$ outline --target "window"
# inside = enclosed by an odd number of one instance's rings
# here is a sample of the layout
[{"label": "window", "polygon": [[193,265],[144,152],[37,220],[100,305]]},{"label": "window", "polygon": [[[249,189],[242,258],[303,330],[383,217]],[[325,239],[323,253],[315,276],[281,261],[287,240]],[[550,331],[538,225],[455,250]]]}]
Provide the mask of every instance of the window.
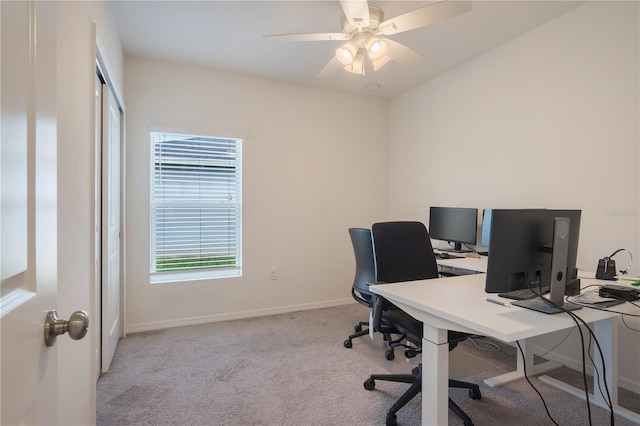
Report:
[{"label": "window", "polygon": [[150,264],[151,282],[159,282],[237,276],[241,276],[241,244],[242,204],[241,189],[242,139],[207,137],[191,135],[151,132],[150,227]]}]

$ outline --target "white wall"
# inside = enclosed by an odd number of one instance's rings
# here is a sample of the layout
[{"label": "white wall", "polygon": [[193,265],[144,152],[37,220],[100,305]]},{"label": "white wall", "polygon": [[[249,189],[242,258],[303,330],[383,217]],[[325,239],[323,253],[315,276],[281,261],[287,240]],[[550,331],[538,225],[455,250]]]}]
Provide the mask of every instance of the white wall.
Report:
[{"label": "white wall", "polygon": [[[594,271],[599,258],[609,255],[617,248],[625,248],[640,258],[639,199],[639,34],[637,2],[591,2],[565,15],[392,100],[389,109],[389,209],[392,218],[414,218],[428,222],[428,206],[433,205],[468,206],[482,208],[515,208],[534,207],[582,209],[578,267]],[[640,390],[640,347],[638,334],[621,326],[620,373],[625,384]],[[565,344],[557,356],[575,359],[575,352]],[[621,253],[615,259],[625,268],[629,258]],[[636,260],[630,272],[637,277],[639,270]],[[636,318],[627,321],[638,330],[640,323]]]},{"label": "white wall", "polygon": [[58,35],[58,58],[57,92],[58,100],[58,300],[57,311],[61,318],[68,319],[71,313],[80,309],[88,311],[90,318],[90,330],[88,335],[80,341],[73,341],[66,337],[57,339],[59,388],[57,395],[59,404],[57,424],[76,425],[95,424],[95,385],[94,340],[100,313],[93,309],[93,197],[94,82],[96,71],[96,31],[101,38],[110,62],[116,87],[122,92],[122,55],[118,35],[103,2],[73,2],[59,1],[57,5]]},{"label": "white wall", "polygon": [[[324,306],[351,301],[350,292],[354,271],[353,255],[347,229],[352,226],[365,226],[387,217],[387,103],[382,100],[290,85],[166,63],[126,57],[125,62],[125,96],[127,103],[126,233],[127,237],[126,300],[126,330],[134,331]],[[149,281],[149,125],[162,125],[202,134],[244,137],[243,153],[243,277],[239,278],[151,285]],[[268,281],[270,267],[278,268],[278,280]]]}]

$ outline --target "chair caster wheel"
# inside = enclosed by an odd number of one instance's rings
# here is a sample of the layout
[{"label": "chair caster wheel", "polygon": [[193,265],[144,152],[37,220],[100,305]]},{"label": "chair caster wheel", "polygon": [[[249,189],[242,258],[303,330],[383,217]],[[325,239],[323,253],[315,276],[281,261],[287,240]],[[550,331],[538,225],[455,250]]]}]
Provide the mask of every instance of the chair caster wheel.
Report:
[{"label": "chair caster wheel", "polygon": [[374,390],[375,386],[375,382],[373,379],[369,378],[364,383],[364,388],[369,391],[370,391]]},{"label": "chair caster wheel", "polygon": [[473,400],[480,400],[481,398],[481,393],[479,389],[469,389],[469,397]]},{"label": "chair caster wheel", "polygon": [[360,325],[356,325],[354,328],[355,332],[358,333],[362,331],[362,326]]},{"label": "chair caster wheel", "polygon": [[394,359],[395,357],[393,349],[388,349],[390,350],[385,351],[385,358],[390,361]]},{"label": "chair caster wheel", "polygon": [[344,341],[343,344],[345,348],[352,348],[352,344],[351,340],[348,340],[348,339]]},{"label": "chair caster wheel", "polygon": [[397,416],[394,414],[390,415],[389,414],[386,418],[386,426],[396,426],[397,424]]},{"label": "chair caster wheel", "polygon": [[409,359],[412,358],[416,357],[419,352],[413,349],[409,349],[405,350],[405,357]]}]

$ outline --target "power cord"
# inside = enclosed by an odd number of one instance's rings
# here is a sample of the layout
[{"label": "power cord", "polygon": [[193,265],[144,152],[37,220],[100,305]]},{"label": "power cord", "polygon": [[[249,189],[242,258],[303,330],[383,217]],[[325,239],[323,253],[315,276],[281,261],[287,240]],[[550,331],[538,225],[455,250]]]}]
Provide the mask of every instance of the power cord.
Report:
[{"label": "power cord", "polygon": [[[544,399],[542,395],[532,382],[528,376],[526,369],[526,363],[523,362],[523,373],[525,378],[530,385],[539,396],[543,404],[545,410],[549,419],[555,424],[553,425],[559,426],[557,422],[553,418]],[[519,341],[516,341],[519,350],[523,360],[526,359],[522,348]]]},{"label": "power cord", "polygon": [[[480,338],[468,338],[467,340],[471,341],[471,342],[474,346],[480,350],[488,352],[500,352],[500,348],[496,343],[490,342]],[[484,347],[479,343],[482,342],[482,343],[487,346]]]},{"label": "power cord", "polygon": [[[607,382],[600,380],[600,373],[597,365],[591,354],[592,343],[594,343],[602,361],[602,374],[606,378],[606,366],[604,362],[604,357],[602,349],[593,331],[583,319],[574,313],[563,308],[544,298],[527,282],[529,289],[548,303],[568,314],[574,320],[581,335],[583,378],[585,393],[585,398],[587,405],[590,426],[592,421],[587,380],[585,353],[587,353],[594,369],[594,393],[596,382],[598,387],[599,392],[609,409],[610,415],[610,425],[615,425],[615,419],[611,394]],[[627,324],[625,317],[640,317],[640,314],[633,314],[622,312],[603,306],[593,306],[589,305],[588,308],[598,309],[614,313],[620,314],[623,324],[629,329],[636,332],[640,332],[640,330],[634,328]],[[542,401],[548,416],[554,424],[557,424],[550,414],[543,397],[528,378],[525,364],[524,369],[525,378],[540,397]],[[585,351],[584,335],[580,323],[589,331],[589,344]],[[567,339],[574,329],[572,329],[557,345],[542,355],[545,355],[559,346]],[[628,300],[624,302],[630,303],[636,307],[640,307],[639,303]],[[518,341],[517,344],[524,360],[524,353]],[[565,298],[566,302],[576,304],[567,296]],[[599,285],[592,285],[584,288],[586,288]],[[604,383],[604,390],[601,388]]]},{"label": "power cord", "polygon": [[623,323],[625,326],[627,328],[635,332],[640,332],[640,329],[636,329],[630,326],[626,323],[625,317],[624,314],[621,318]]},{"label": "power cord", "polygon": [[[564,310],[560,305],[558,308],[565,311],[576,323],[580,322],[590,334],[590,341],[593,339],[602,361],[602,371],[603,377],[606,377],[606,365],[604,362],[604,357],[602,349],[593,331],[584,320],[573,312]],[[610,422],[612,426],[615,424],[615,420],[610,391],[607,382],[603,380],[604,388],[605,386],[604,392],[600,389],[601,394],[606,404],[609,408],[610,414]],[[583,355],[583,377],[585,385],[585,398],[587,402],[590,423],[591,425],[591,412],[589,402],[586,373],[586,364],[584,361],[584,354],[585,350],[584,343],[584,338],[582,332],[582,328],[578,327],[581,333],[581,340]],[[593,359],[591,357],[594,369],[594,376],[599,377],[598,367]],[[598,386],[600,386],[600,382],[598,379]]]},{"label": "power cord", "polygon": [[[547,299],[533,289],[531,285],[527,282],[529,289],[538,295],[537,296],[570,316],[576,324],[581,336],[581,344],[583,363],[582,361],[585,397],[588,412],[589,424],[592,425],[592,419],[587,382],[586,364],[585,355],[585,346],[584,337],[580,323],[589,331],[590,339],[592,338],[595,343],[600,355],[602,362],[603,377],[606,377],[606,366],[604,362],[604,356],[600,345],[592,330],[584,320],[574,313],[565,309],[561,306],[559,306]],[[610,393],[607,382],[604,381],[606,396],[601,389],[601,394],[606,403],[609,408],[610,413],[611,425],[613,426],[615,422],[613,406]],[[550,415],[547,409],[546,404],[540,393],[526,376],[526,368],[525,370],[525,376],[530,384],[542,399],[550,419],[557,424]],[[593,367],[597,374],[598,367],[592,359]]]},{"label": "power cord", "polygon": [[543,353],[537,356],[543,357],[549,353],[553,351],[557,348],[563,343],[565,342],[568,337],[572,334],[575,329],[575,327],[571,329],[563,339],[557,344]]}]

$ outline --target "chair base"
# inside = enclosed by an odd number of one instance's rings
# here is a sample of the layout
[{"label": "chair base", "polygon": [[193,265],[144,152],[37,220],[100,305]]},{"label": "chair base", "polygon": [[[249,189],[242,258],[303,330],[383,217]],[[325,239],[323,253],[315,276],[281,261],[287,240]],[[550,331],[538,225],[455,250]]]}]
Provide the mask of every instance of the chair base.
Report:
[{"label": "chair base", "polygon": [[[393,340],[391,333],[402,334],[395,330],[389,331],[390,330],[381,331],[384,341],[388,342],[389,347],[385,352],[385,358],[388,360],[393,360],[395,357],[394,348],[398,346],[405,346],[401,344],[405,337],[403,333],[399,339]],[[352,348],[353,345],[352,340],[358,337],[369,335],[370,331],[368,327],[369,326],[369,322],[360,321],[354,328],[355,333],[351,335],[342,343],[345,348]]]},{"label": "chair base", "polygon": [[365,329],[362,327],[367,326],[368,328],[369,322],[360,321],[355,327],[354,326],[355,333],[349,336],[343,343],[344,347],[347,348],[351,348],[352,346],[352,340],[355,338],[367,335],[369,334],[369,329],[367,328]]},{"label": "chair base", "polygon": [[[388,411],[386,417],[386,426],[395,426],[397,422],[396,417],[396,413],[418,394],[421,392],[422,380],[422,364],[413,369],[411,374],[372,374],[364,383],[364,388],[370,391],[375,388],[375,380],[390,381],[410,384],[410,386],[405,392]],[[449,387],[469,389],[469,395],[471,399],[477,400],[481,400],[481,393],[478,385],[453,379],[449,379]],[[449,397],[448,402],[449,409],[463,421],[465,426],[473,426],[471,418]]]}]

